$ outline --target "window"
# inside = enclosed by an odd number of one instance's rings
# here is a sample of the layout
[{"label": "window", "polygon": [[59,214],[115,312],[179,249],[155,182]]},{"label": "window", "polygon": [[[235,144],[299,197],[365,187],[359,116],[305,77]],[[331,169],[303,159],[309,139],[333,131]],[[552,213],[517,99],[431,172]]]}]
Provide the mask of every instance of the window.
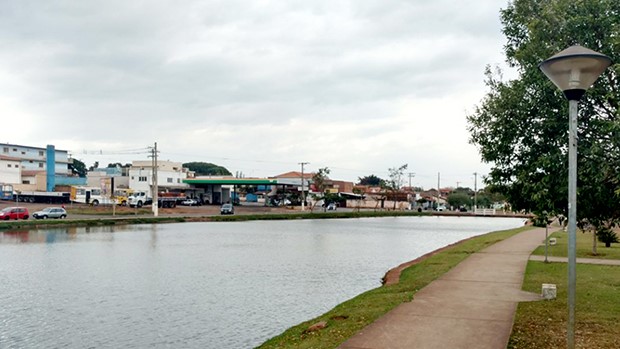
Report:
[{"label": "window", "polygon": [[42,149],[40,152],[39,150],[39,156],[43,156],[44,151],[43,153]]},{"label": "window", "polygon": [[38,166],[39,164],[39,168],[43,168],[43,163],[39,163]]},{"label": "window", "polygon": [[177,183],[180,183],[180,179],[178,177],[177,179]]},{"label": "window", "polygon": [[138,181],[141,182],[145,182],[147,181],[147,177],[145,176],[139,176]]},{"label": "window", "polygon": [[7,167],[11,168],[11,164],[7,164]]},{"label": "window", "polygon": [[30,181],[28,180],[24,180],[23,179],[22,184],[30,184]]},{"label": "window", "polygon": [[13,152],[17,152],[17,148],[13,148],[12,150]]},{"label": "window", "polygon": [[167,178],[167,183],[173,183],[173,178]]},{"label": "window", "polygon": [[21,151],[21,154],[24,155],[27,153],[25,151]]},{"label": "window", "polygon": [[29,163],[33,163],[33,160],[29,160]]},{"label": "window", "polygon": [[4,147],[3,150],[4,153],[8,153],[9,152],[9,148],[8,147]]}]

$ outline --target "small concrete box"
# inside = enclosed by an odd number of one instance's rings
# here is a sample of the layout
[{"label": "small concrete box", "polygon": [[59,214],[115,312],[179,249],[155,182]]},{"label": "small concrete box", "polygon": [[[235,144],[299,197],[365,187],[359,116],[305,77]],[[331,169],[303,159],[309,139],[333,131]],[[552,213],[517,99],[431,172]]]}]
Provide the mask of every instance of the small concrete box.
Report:
[{"label": "small concrete box", "polygon": [[556,298],[557,296],[557,292],[556,285],[554,284],[542,284],[542,298],[546,300],[551,300]]}]

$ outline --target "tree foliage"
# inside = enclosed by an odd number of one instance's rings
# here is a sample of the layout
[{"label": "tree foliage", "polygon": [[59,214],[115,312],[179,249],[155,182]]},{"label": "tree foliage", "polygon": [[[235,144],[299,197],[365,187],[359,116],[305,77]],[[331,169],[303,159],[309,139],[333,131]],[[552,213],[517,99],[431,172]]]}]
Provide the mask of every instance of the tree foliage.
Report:
[{"label": "tree foliage", "polygon": [[[568,132],[568,104],[562,93],[538,70],[538,64],[558,52],[576,43],[610,56],[614,62],[620,62],[620,2],[616,0],[514,0],[500,13],[506,40],[505,53],[508,64],[519,72],[519,78],[505,82],[499,70],[488,67],[485,73],[489,92],[468,118],[470,141],[478,146],[483,160],[492,164],[492,169],[486,181],[495,191],[505,195],[514,208],[538,213],[567,214]],[[620,218],[620,129],[618,105],[620,100],[619,79],[620,65],[616,64],[607,70],[581,100],[579,108],[578,147],[578,219],[598,227]]]},{"label": "tree foliage", "polygon": [[86,177],[87,171],[86,165],[81,161],[77,159],[71,159],[71,161],[69,161],[69,169],[71,173],[80,177]]},{"label": "tree foliage", "polygon": [[404,172],[407,168],[409,164],[404,164],[399,167],[390,168],[388,169],[389,173],[389,179],[383,183],[383,188],[388,192],[392,194],[393,205],[394,205],[393,209],[396,209],[396,197],[395,193],[399,192],[402,185],[402,181],[404,177]]},{"label": "tree foliage", "polygon": [[462,192],[454,192],[456,193],[451,193],[447,198],[448,203],[450,206],[458,208],[463,207],[468,207],[472,205],[472,201],[471,196],[466,193]]},{"label": "tree foliage", "polygon": [[129,163],[124,164],[124,165],[119,162],[115,162],[117,163],[109,163],[107,166],[107,168],[130,168],[132,165]]},{"label": "tree foliage", "polygon": [[358,183],[359,185],[378,186],[383,186],[385,182],[384,180],[380,178],[373,174],[371,174],[371,175],[358,178]]},{"label": "tree foliage", "polygon": [[321,168],[313,175],[312,180],[313,189],[315,193],[312,194],[315,201],[315,206],[318,201],[323,200],[324,211],[327,207],[327,201],[328,197],[326,197],[328,174],[329,176],[330,170],[327,166],[326,168]]},{"label": "tree foliage", "polygon": [[198,175],[209,176],[207,175],[224,176],[229,176],[233,174],[224,167],[216,165],[211,163],[205,162],[190,162],[185,164],[184,162],[183,167],[187,168],[192,171],[193,171]]}]

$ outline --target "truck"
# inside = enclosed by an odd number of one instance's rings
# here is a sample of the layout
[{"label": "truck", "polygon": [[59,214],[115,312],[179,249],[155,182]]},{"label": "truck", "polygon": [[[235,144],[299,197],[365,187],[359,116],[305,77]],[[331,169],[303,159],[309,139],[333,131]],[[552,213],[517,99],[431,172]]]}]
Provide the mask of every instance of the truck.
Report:
[{"label": "truck", "polygon": [[[182,200],[186,199],[185,195],[177,193],[165,192],[159,192],[158,195],[158,207],[163,208],[172,208],[176,207],[177,203]],[[142,191],[136,191],[128,197],[128,205],[131,207],[141,207],[147,205],[151,205],[153,201],[152,197],[146,192]]]},{"label": "truck", "polygon": [[128,198],[127,204],[131,207],[141,207],[145,205],[149,205],[152,204],[152,198],[144,191],[134,191]]},{"label": "truck", "polygon": [[124,206],[128,206],[129,197],[133,194],[133,190],[128,188],[116,188],[114,192],[114,197],[118,205]]},{"label": "truck", "polygon": [[9,184],[0,183],[0,200],[13,200],[13,185]]},{"label": "truck", "polygon": [[70,203],[70,192],[55,192],[33,191],[22,191],[20,192],[15,192],[13,195],[13,201],[19,202],[36,203],[61,204]]}]

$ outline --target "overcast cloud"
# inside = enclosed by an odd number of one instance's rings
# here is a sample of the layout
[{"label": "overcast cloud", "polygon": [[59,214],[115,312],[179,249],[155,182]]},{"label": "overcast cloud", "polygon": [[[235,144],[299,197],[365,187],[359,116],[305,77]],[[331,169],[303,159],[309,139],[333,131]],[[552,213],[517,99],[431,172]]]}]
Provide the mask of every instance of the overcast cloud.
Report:
[{"label": "overcast cloud", "polygon": [[305,171],[326,167],[332,168],[332,178],[350,180],[372,174],[387,178],[387,169],[409,163],[409,171],[417,173],[411,183],[429,188],[437,185],[437,172],[441,172],[441,186],[474,186],[474,171],[484,175],[490,166],[481,163],[476,147],[469,145],[465,117],[485,94],[483,67],[503,63],[499,9],[507,6],[507,1],[483,0],[472,2],[437,0],[386,1],[382,0],[320,1],[190,1],[47,1],[5,0],[0,3],[0,111],[3,121],[1,142],[42,147],[52,143],[89,165],[147,159],[147,153],[128,154],[157,142],[161,158],[178,162],[203,161],[216,163],[249,176],[268,176],[299,169],[298,161],[310,162]]}]

